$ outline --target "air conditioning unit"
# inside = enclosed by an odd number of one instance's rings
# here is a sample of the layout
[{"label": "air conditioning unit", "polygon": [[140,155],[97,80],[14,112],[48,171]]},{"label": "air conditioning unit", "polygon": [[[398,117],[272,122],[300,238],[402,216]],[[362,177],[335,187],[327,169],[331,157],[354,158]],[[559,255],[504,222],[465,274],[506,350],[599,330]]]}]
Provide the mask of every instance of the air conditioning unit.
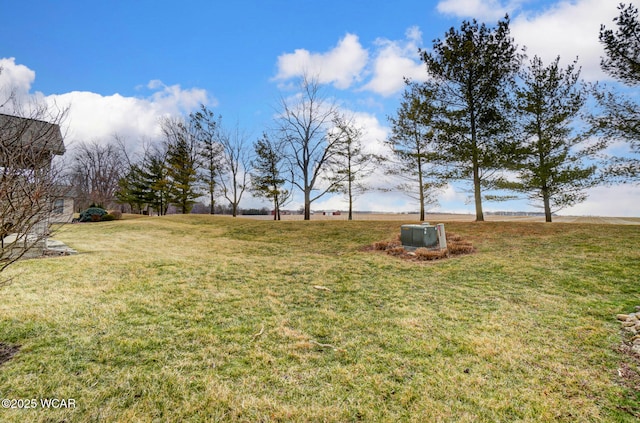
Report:
[{"label": "air conditioning unit", "polygon": [[425,248],[438,249],[442,249],[446,248],[446,237],[443,224],[439,224],[434,226],[427,223],[421,224],[409,224],[401,225],[401,233],[400,239],[403,246],[412,249],[423,247]]}]

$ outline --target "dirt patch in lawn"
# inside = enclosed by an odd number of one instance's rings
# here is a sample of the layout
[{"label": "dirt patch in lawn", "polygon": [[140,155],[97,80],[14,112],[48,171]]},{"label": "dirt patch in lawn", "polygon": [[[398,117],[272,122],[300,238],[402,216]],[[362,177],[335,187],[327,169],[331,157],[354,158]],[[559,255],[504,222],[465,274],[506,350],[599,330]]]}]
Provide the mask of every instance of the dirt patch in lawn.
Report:
[{"label": "dirt patch in lawn", "polygon": [[12,359],[15,354],[19,351],[20,347],[19,345],[12,345],[0,342],[0,365],[1,365],[8,361]]}]

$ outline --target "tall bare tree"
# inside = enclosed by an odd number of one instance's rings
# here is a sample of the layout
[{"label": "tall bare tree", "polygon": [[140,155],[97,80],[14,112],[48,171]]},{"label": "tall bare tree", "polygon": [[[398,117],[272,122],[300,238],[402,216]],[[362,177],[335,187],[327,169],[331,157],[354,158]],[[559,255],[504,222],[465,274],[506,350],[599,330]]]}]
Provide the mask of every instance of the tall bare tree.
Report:
[{"label": "tall bare tree", "polygon": [[304,198],[304,220],[310,220],[311,204],[324,195],[335,190],[341,181],[337,180],[329,180],[326,176],[330,175],[340,150],[341,137],[329,137],[329,132],[332,128],[339,114],[337,106],[326,99],[321,91],[318,80],[305,76],[301,79],[299,95],[289,99],[281,99],[280,109],[276,124],[280,137],[287,145],[287,158],[290,164],[291,182],[302,191]]},{"label": "tall bare tree", "polygon": [[247,135],[236,125],[235,130],[222,130],[220,133],[220,143],[222,147],[223,154],[222,163],[219,180],[222,188],[223,195],[229,203],[233,217],[237,216],[240,202],[244,193],[249,186],[250,181],[251,161],[250,147]]}]

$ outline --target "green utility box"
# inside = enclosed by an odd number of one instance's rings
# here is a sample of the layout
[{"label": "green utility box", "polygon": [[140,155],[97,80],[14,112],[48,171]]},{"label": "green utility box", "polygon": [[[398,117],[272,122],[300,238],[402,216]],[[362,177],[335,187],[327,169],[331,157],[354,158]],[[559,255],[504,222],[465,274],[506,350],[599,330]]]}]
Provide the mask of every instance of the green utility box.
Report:
[{"label": "green utility box", "polygon": [[401,242],[404,247],[413,247],[417,248],[421,247],[430,248],[438,248],[438,235],[436,226],[432,226],[427,223],[423,224],[409,224],[401,225]]}]

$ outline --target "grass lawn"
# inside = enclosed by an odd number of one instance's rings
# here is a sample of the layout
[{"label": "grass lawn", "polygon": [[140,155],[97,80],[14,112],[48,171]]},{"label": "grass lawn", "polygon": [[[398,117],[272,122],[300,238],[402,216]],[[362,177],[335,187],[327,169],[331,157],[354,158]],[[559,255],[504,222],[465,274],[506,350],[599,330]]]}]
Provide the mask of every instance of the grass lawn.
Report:
[{"label": "grass lawn", "polygon": [[[14,357],[0,366],[0,399],[37,399],[36,409],[0,409],[1,422],[112,422],[319,421],[512,422],[516,421],[629,422],[640,419],[640,393],[623,385],[617,369],[624,365],[637,370],[639,365],[617,350],[623,336],[614,315],[632,311],[640,302],[640,226],[503,222],[472,223],[446,222],[446,229],[474,243],[476,254],[421,264],[362,249],[375,241],[395,239],[401,221],[263,221],[204,216],[172,216],[64,226],[55,238],[78,250],[80,255],[22,261],[0,275],[14,280],[0,289],[0,343],[20,347]],[[75,408],[43,409],[39,399],[72,399]]]}]

